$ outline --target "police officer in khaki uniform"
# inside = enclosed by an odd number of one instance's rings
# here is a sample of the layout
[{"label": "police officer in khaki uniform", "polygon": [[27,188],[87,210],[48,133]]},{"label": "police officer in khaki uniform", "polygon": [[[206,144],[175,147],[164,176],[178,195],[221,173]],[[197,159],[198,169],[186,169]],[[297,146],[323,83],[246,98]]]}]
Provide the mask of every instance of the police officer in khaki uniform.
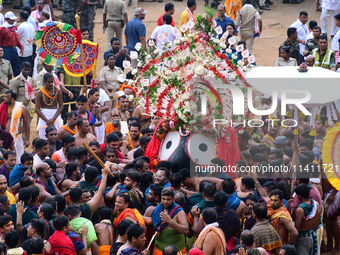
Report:
[{"label": "police officer in khaki uniform", "polygon": [[[6,91],[8,87],[8,83],[13,77],[13,72],[12,67],[9,61],[4,59],[3,60],[4,53],[2,47],[0,47],[0,77],[3,82],[6,83],[7,87],[5,86],[0,86],[0,95],[3,95],[5,91]],[[0,96],[0,103],[4,102],[3,101],[3,96]]]},{"label": "police officer in khaki uniform", "polygon": [[107,34],[106,51],[110,50],[111,48],[111,37],[115,37],[119,38],[120,42],[120,48],[122,48],[122,34],[124,26],[128,23],[127,7],[124,1],[120,0],[106,0],[104,5],[103,14],[103,29],[107,29]]},{"label": "police officer in khaki uniform", "polygon": [[258,11],[256,10],[252,4],[254,2],[251,0],[246,0],[246,3],[238,13],[235,22],[236,26],[240,26],[239,25],[241,21],[240,29],[239,27],[240,34],[239,32],[240,38],[241,40],[246,42],[246,45],[250,53],[252,52],[254,42],[255,28],[255,19],[257,20],[258,26],[259,31],[257,31],[257,37],[261,37],[260,36],[262,32],[262,21],[261,16],[260,16]]},{"label": "police officer in khaki uniform", "polygon": [[[16,92],[17,93],[17,97],[16,101],[18,102],[22,102],[28,111],[30,119],[30,123],[32,121],[33,117],[33,109],[31,104],[31,100],[26,98],[25,79],[31,84],[33,89],[34,89],[33,85],[34,85],[32,78],[28,76],[31,72],[31,64],[27,62],[23,62],[21,68],[21,73],[16,77],[10,81],[9,88]],[[24,131],[23,136],[23,137],[24,142],[26,137],[25,134],[25,129],[21,129]],[[33,97],[32,101],[35,102]]]}]

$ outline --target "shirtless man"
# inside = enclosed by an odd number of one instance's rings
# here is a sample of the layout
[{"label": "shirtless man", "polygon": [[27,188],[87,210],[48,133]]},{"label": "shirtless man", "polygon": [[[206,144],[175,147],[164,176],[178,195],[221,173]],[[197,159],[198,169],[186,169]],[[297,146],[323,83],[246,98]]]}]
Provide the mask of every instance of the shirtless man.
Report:
[{"label": "shirtless man", "polygon": [[295,190],[296,195],[302,202],[296,210],[295,217],[295,227],[299,233],[299,237],[295,244],[298,254],[304,255],[308,254],[317,255],[318,253],[318,246],[313,242],[317,242],[318,238],[317,229],[319,228],[319,224],[321,209],[319,203],[314,200],[309,198],[309,190],[307,184],[303,183],[297,186]]},{"label": "shirtless man", "polygon": [[112,244],[114,242],[115,238],[113,226],[111,222],[111,219],[112,211],[110,208],[106,207],[101,209],[99,215],[99,219],[100,223],[95,224],[95,226],[94,226],[97,236],[98,237],[97,242],[99,249],[100,254],[106,250],[109,252]]},{"label": "shirtless man", "polygon": [[145,108],[141,105],[137,106],[133,112],[132,116],[134,116],[138,118],[139,122],[142,126],[142,129],[149,126],[151,122],[151,120],[150,116],[145,115]]},{"label": "shirtless man", "polygon": [[99,89],[95,88],[92,89],[88,91],[88,101],[89,109],[94,116],[96,117],[97,121],[93,126],[93,127],[97,127],[102,126],[103,121],[102,120],[102,116],[101,107],[98,101],[100,97],[100,94]]},{"label": "shirtless man", "polygon": [[238,142],[241,152],[246,151],[250,152],[249,151],[249,147],[248,144],[250,137],[248,132],[243,130],[240,130],[239,132],[238,130],[237,137]]},{"label": "shirtless man", "polygon": [[83,146],[82,143],[84,141],[88,144],[92,141],[97,141],[97,138],[93,135],[90,132],[90,127],[89,123],[87,119],[80,118],[77,122],[78,133],[75,136],[74,134],[76,145],[75,143],[75,147],[79,147]]},{"label": "shirtless man", "polygon": [[122,87],[123,85],[123,90],[125,94],[128,98],[129,103],[128,106],[128,110],[130,115],[132,115],[133,112],[135,108],[134,101],[133,99],[136,97],[136,93],[134,89],[130,86],[128,85],[124,85],[123,83]]},{"label": "shirtless man", "polygon": [[[293,221],[288,211],[283,203],[283,193],[280,189],[276,189],[271,192],[269,197],[259,182],[255,178],[256,188],[260,194],[262,198],[267,204],[267,215],[270,222],[275,229],[278,233],[280,237],[282,244],[289,244],[293,245],[298,237],[298,232],[294,226]],[[289,234],[290,232],[290,237]],[[288,238],[289,235],[289,239]]]},{"label": "shirtless man", "polygon": [[129,117],[128,107],[129,103],[128,99],[126,95],[124,95],[118,98],[118,105],[121,116],[121,121],[127,121],[127,120],[130,116]]},{"label": "shirtless man", "polygon": [[278,136],[280,128],[280,123],[279,121],[271,120],[270,121],[268,125],[270,125],[269,132],[269,133],[264,136],[261,141],[261,143],[274,146],[273,140]]},{"label": "shirtless man", "polygon": [[132,249],[137,252],[133,253],[145,255],[150,255],[150,251],[145,249],[141,252],[139,247],[145,247],[145,242],[146,238],[145,237],[145,228],[141,226],[138,224],[133,224],[128,227],[127,231],[128,239],[126,243],[120,247],[116,254],[132,254],[130,249]]},{"label": "shirtless man", "polygon": [[186,215],[182,208],[177,206],[174,202],[174,198],[175,194],[173,188],[164,188],[161,193],[161,203],[153,211],[151,215],[153,222],[154,227],[157,228],[160,223],[164,222],[166,223],[161,225],[158,237],[155,242],[155,248],[154,252],[155,254],[164,247],[171,244],[175,245],[182,254],[186,254],[185,239],[185,235],[189,234],[189,227]]},{"label": "shirtless man", "polygon": [[[89,107],[89,100],[83,95],[78,96],[76,106],[78,110],[76,111],[79,117],[88,120],[91,130],[90,128],[91,133],[95,135],[95,127],[97,126],[101,126],[102,124],[100,111],[96,111],[93,107],[97,107],[100,105],[96,105],[95,102],[98,101],[99,97],[99,93],[98,89],[91,89],[89,93],[89,99],[92,98],[92,103],[93,103],[91,107]],[[91,109],[91,111],[87,110],[88,107],[93,109]]]},{"label": "shirtless man", "polygon": [[140,138],[141,127],[140,123],[137,123],[135,122],[130,125],[129,124],[129,128],[128,139],[127,140],[128,144],[126,148],[128,149],[124,151],[122,151],[123,155],[126,155],[128,150],[129,151],[130,151],[138,147]]},{"label": "shirtless man", "polygon": [[[287,112],[287,114],[285,118],[284,125],[282,125],[282,127],[280,131],[280,136],[284,136],[285,132],[289,131],[293,132],[294,131],[296,127],[284,127],[287,126],[293,126],[295,122],[293,121],[294,119],[294,117],[292,117],[292,113],[291,112]],[[301,121],[300,120],[299,127],[299,132],[301,133],[306,130],[311,129],[311,127],[307,122]]]},{"label": "shirtless man", "polygon": [[68,189],[66,192],[62,193],[56,185],[56,184],[52,182],[51,178],[52,174],[52,170],[50,166],[47,163],[43,162],[44,163],[39,163],[36,167],[37,178],[35,181],[35,185],[39,188],[40,192],[39,194],[40,198],[40,201],[43,202],[46,198],[51,197],[57,194],[61,194],[65,196],[68,195],[69,191]]},{"label": "shirtless man", "polygon": [[72,185],[73,185],[79,182],[81,175],[80,169],[77,164],[78,163],[73,162],[69,162],[65,167],[65,171],[67,176],[67,178],[65,178],[58,183],[58,187],[60,188],[62,192],[64,192],[70,189]]},{"label": "shirtless man", "polygon": [[[0,112],[6,114],[5,110],[7,107],[7,118],[6,123],[0,123],[10,133],[14,139],[14,144],[17,157],[17,163],[20,163],[20,158],[24,151],[24,147],[28,147],[30,144],[30,120],[28,111],[26,107],[20,102],[16,102],[17,94],[12,90],[7,90],[4,95],[3,102],[0,106]],[[26,136],[25,144],[23,143],[21,125],[23,119]]]},{"label": "shirtless man", "polygon": [[151,185],[147,196],[147,203],[151,205],[145,210],[144,216],[149,217],[150,217],[154,209],[160,204],[161,200],[161,192],[163,189],[163,187],[159,185],[153,185],[152,187]]},{"label": "shirtless man", "polygon": [[78,119],[79,119],[78,115],[76,111],[72,111],[67,113],[67,121],[66,125],[63,125],[58,131],[58,139],[61,140],[62,140],[65,135],[71,135],[73,136],[77,134],[78,130],[76,124]]},{"label": "shirtless man", "polygon": [[216,190],[221,190],[222,188],[222,184],[223,180],[218,178],[212,177],[198,177],[190,178],[190,169],[184,168],[179,171],[182,176],[182,183],[185,185],[187,189],[182,188],[179,190],[188,196],[188,192],[194,193],[198,193],[200,190],[200,183],[203,181],[208,181],[212,183],[216,186]]},{"label": "shirtless man", "polygon": [[45,135],[46,135],[45,131],[46,127],[51,126],[55,126],[58,131],[62,124],[62,119],[59,117],[64,107],[62,97],[62,91],[53,85],[54,81],[54,76],[50,73],[46,73],[43,77],[44,86],[40,88],[37,92],[36,97],[35,111],[39,117],[39,121],[37,126],[37,130],[39,130],[39,134],[40,138],[45,139]]}]

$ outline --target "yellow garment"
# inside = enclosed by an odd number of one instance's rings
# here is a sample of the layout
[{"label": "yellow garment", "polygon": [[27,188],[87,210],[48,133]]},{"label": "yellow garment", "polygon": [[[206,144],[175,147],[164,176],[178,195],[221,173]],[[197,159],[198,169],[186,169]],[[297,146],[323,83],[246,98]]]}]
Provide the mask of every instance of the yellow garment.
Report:
[{"label": "yellow garment", "polygon": [[[322,62],[320,64],[320,52],[319,48],[317,48],[313,50],[312,53],[315,59],[315,63],[314,66],[317,67],[321,67],[326,69],[330,69],[330,64],[331,56],[333,52],[333,51],[327,48],[326,53],[324,57]],[[321,118],[319,117],[318,117],[319,120]],[[318,116],[316,116],[315,119],[317,119],[316,117]]]},{"label": "yellow garment", "polygon": [[[226,16],[230,18],[234,21],[235,21],[236,15],[242,8],[242,1],[240,0],[225,0],[225,2]],[[238,24],[234,24],[237,26],[238,26]]]},{"label": "yellow garment", "polygon": [[269,138],[273,143],[274,139],[270,134],[269,134],[264,135]]},{"label": "yellow garment", "polygon": [[6,195],[8,198],[10,202],[10,204],[16,204],[16,201],[14,196],[12,196],[14,195],[9,192],[10,191],[6,191]]},{"label": "yellow garment", "polygon": [[[181,30],[181,26],[184,26],[182,25],[187,24],[190,18],[190,17],[189,13],[187,9],[185,9],[181,15],[180,17],[179,26],[179,30],[182,36],[183,36],[183,34]],[[193,38],[194,40],[197,36],[196,32],[194,30],[194,38]],[[189,29],[187,29],[186,31],[186,35],[187,37],[189,33]],[[195,20],[195,16],[193,12],[192,16],[193,14],[193,16]]]},{"label": "yellow garment", "polygon": [[133,210],[137,219],[139,224],[143,227],[146,228],[146,227],[143,217],[137,209],[135,209]]},{"label": "yellow garment", "polygon": [[[128,132],[127,135],[128,135],[128,139],[130,150],[131,150],[135,149],[132,138],[130,134],[130,132]],[[140,133],[140,137],[142,137],[142,133]]]},{"label": "yellow garment", "polygon": [[110,253],[111,245],[102,245],[104,246],[100,246],[98,247],[99,251],[99,254],[102,255],[109,255]]}]

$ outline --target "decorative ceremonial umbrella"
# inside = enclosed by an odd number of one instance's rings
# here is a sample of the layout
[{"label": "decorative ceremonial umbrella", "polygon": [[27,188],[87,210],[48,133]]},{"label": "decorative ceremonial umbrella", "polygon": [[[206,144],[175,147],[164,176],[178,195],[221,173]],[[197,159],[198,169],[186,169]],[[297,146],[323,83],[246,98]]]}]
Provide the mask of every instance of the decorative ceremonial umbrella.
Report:
[{"label": "decorative ceremonial umbrella", "polygon": [[59,22],[50,22],[42,29],[36,32],[36,40],[37,50],[40,56],[46,64],[60,66],[66,63],[71,63],[80,55],[79,43],[81,43],[81,33],[72,26],[68,24]]},{"label": "decorative ceremonial umbrella", "polygon": [[338,168],[340,165],[340,128],[339,126],[335,126],[328,131],[327,132],[325,137],[324,140],[322,148],[322,156],[323,166],[326,167],[324,170],[330,184],[339,191],[340,191],[340,174]]},{"label": "decorative ceremonial umbrella", "polygon": [[[87,40],[83,40],[82,43],[84,58],[85,65],[86,75],[96,66],[98,55],[98,43],[94,43],[90,41]],[[82,77],[83,75],[83,69],[81,56],[77,56],[79,57],[72,63],[67,63],[63,64],[64,69],[67,74],[74,77]]]}]

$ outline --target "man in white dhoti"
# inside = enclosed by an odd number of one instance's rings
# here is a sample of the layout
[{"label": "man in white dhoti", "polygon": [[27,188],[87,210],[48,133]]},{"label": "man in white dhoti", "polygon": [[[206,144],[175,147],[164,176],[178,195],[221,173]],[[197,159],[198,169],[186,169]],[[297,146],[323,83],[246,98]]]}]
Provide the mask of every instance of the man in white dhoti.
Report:
[{"label": "man in white dhoti", "polygon": [[64,107],[62,98],[62,94],[61,90],[54,86],[54,76],[50,73],[46,73],[43,77],[43,82],[44,86],[37,91],[36,98],[35,110],[38,116],[40,117],[37,128],[40,138],[46,139],[45,134],[45,129],[49,126],[55,126],[58,131],[63,124],[60,115]]},{"label": "man in white dhoti", "polygon": [[[28,147],[30,144],[30,123],[29,114],[27,109],[22,102],[16,102],[17,94],[12,90],[6,90],[3,98],[4,102],[0,106],[0,124],[13,136],[14,142],[17,157],[17,164],[19,164],[21,156],[24,152],[24,147]],[[21,123],[22,119],[24,123],[24,127],[26,135],[25,144],[24,144],[22,136]]]}]

